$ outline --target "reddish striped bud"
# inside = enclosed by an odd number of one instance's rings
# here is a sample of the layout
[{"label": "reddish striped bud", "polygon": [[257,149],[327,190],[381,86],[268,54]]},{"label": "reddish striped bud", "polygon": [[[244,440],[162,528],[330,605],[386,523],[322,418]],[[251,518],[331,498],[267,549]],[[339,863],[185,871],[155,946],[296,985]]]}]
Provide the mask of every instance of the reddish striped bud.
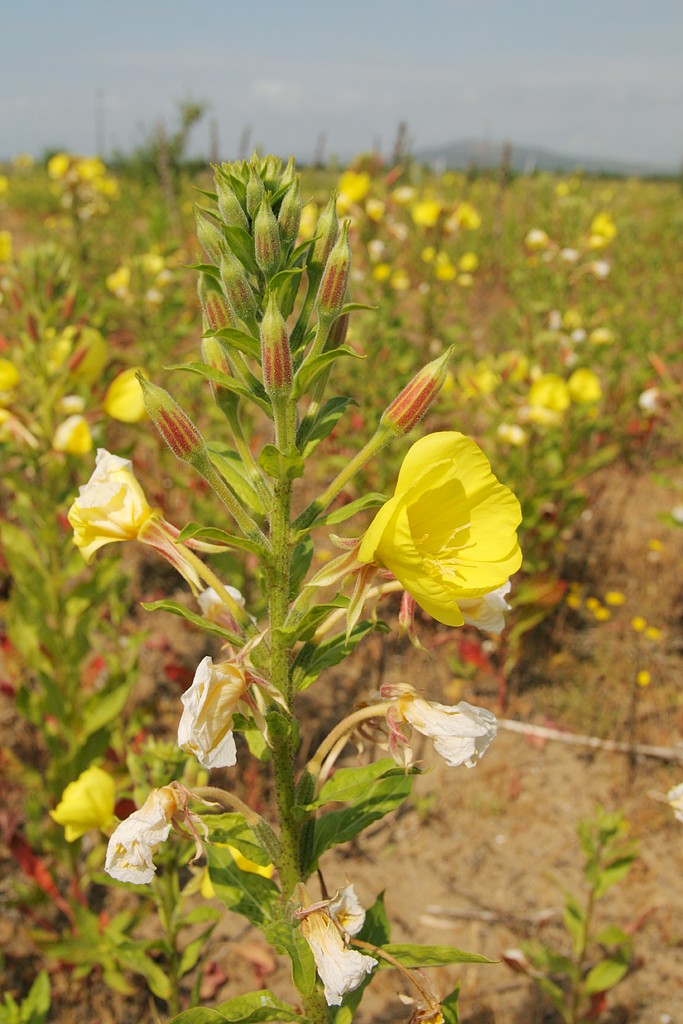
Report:
[{"label": "reddish striped bud", "polygon": [[214,222],[205,216],[197,209],[195,209],[195,215],[197,234],[198,240],[210,262],[216,265],[220,263],[222,253],[226,246],[225,238]]},{"label": "reddish striped bud", "polygon": [[292,383],[292,367],[289,340],[284,320],[277,305],[276,297],[271,294],[260,328],[263,383],[268,394],[288,392]]},{"label": "reddish striped bud", "polygon": [[[202,339],[201,344],[201,351],[204,362],[209,366],[229,376],[232,376],[232,369],[226,348],[218,338],[211,336]],[[215,385],[212,381],[211,386],[213,391],[221,385]]]},{"label": "reddish striped bud", "polygon": [[256,263],[267,279],[273,276],[279,268],[281,263],[281,241],[277,222],[268,195],[264,196],[253,223],[253,232]]},{"label": "reddish striped bud", "polygon": [[346,313],[336,319],[331,328],[328,337],[326,345],[327,351],[336,348],[344,344],[348,330],[350,314]]},{"label": "reddish striped bud", "polygon": [[436,399],[446,378],[448,360],[451,354],[451,347],[442,356],[423,367],[393,401],[381,416],[381,424],[392,429],[398,436],[407,433],[419,422]]},{"label": "reddish striped bud", "polygon": [[297,175],[284,196],[278,214],[278,225],[283,246],[287,251],[297,237],[300,225],[302,209],[302,202],[300,188],[300,175]]},{"label": "reddish striped bud", "polygon": [[350,221],[346,220],[343,225],[341,235],[329,255],[319,287],[316,303],[319,318],[329,320],[335,319],[340,315],[343,308],[350,272],[351,260],[351,251],[348,239]]},{"label": "reddish striped bud", "polygon": [[210,462],[204,439],[197,428],[168,392],[153,384],[139,372],[136,376],[142,390],[146,409],[163,439],[176,457],[193,464]]},{"label": "reddish striped bud", "polygon": [[256,322],[257,310],[257,302],[242,265],[231,253],[226,251],[223,255],[220,264],[221,277],[228,302],[233,314],[248,325],[251,329]]},{"label": "reddish striped bud", "polygon": [[221,169],[217,169],[215,176],[218,206],[222,221],[228,226],[249,229],[249,221],[242,207],[225,174]]},{"label": "reddish striped bud", "polygon": [[216,330],[236,326],[236,321],[221,288],[210,274],[200,273],[198,284],[198,293],[203,315],[204,330]]}]

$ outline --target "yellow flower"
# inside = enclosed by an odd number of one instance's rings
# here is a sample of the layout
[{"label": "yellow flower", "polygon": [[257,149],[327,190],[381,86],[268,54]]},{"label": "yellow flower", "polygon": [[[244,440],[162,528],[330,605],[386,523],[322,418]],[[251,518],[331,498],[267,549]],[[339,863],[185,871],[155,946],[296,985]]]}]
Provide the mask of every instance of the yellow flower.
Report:
[{"label": "yellow flower", "polygon": [[[591,247],[600,247],[613,239],[617,234],[617,229],[610,215],[605,212],[601,212],[594,217],[591,223],[589,231],[591,237],[590,241]],[[593,243],[593,239],[602,239],[595,246]]]},{"label": "yellow flower", "polygon": [[615,339],[613,331],[605,327],[599,327],[592,330],[588,336],[588,341],[594,345],[609,345],[613,343]]},{"label": "yellow flower", "polygon": [[480,597],[502,586],[521,564],[521,554],[516,537],[516,528],[522,518],[519,504],[513,493],[496,479],[484,454],[472,440],[457,432],[442,432],[428,435],[414,444],[405,457],[398,479],[395,494],[379,511],[362,540],[358,555],[359,561],[385,567],[394,575],[417,602],[437,620],[449,625],[462,625],[464,620],[456,600]]},{"label": "yellow flower", "polygon": [[299,234],[302,239],[312,238],[314,236],[318,218],[319,210],[315,203],[308,203],[303,207],[300,224]]},{"label": "yellow flower", "polygon": [[73,376],[87,383],[91,384],[100,379],[109,359],[109,350],[103,335],[95,328],[86,326],[79,329],[77,344],[69,360],[69,368]]},{"label": "yellow flower", "polygon": [[19,372],[15,365],[9,360],[0,357],[0,392],[7,392],[11,391],[18,385],[20,378]]},{"label": "yellow flower", "polygon": [[382,262],[375,265],[372,272],[372,275],[374,279],[380,282],[384,282],[388,280],[391,275],[391,265],[386,263]]},{"label": "yellow flower", "polygon": [[456,269],[450,261],[451,260],[438,260],[436,264],[434,273],[437,280],[444,281],[451,281],[456,277],[457,273]]},{"label": "yellow flower", "polygon": [[131,367],[121,372],[111,383],[105,395],[103,406],[106,413],[112,418],[121,422],[130,423],[136,423],[146,418],[147,414],[139,382],[136,377],[136,372],[143,372],[137,367]]},{"label": "yellow flower", "polygon": [[458,267],[462,272],[470,273],[478,269],[479,263],[479,257],[474,253],[470,251],[463,253],[458,262]]},{"label": "yellow flower", "polygon": [[109,290],[114,293],[117,297],[122,298],[128,293],[130,285],[131,273],[130,269],[127,265],[122,265],[115,271],[109,274],[106,279],[106,285]]},{"label": "yellow flower", "polygon": [[634,631],[641,632],[645,630],[647,626],[646,620],[641,616],[634,616],[631,621],[631,625]]},{"label": "yellow flower", "polygon": [[475,208],[469,202],[461,202],[455,211],[454,218],[457,226],[461,227],[466,230],[477,230],[481,225],[481,217]]},{"label": "yellow flower", "polygon": [[391,275],[389,283],[392,288],[397,291],[404,291],[409,289],[410,285],[410,280],[406,271],[402,269],[396,269]]},{"label": "yellow flower", "polygon": [[65,153],[59,153],[50,158],[47,165],[48,175],[54,180],[58,180],[64,178],[71,164],[71,159],[69,155]]},{"label": "yellow flower", "polygon": [[115,797],[115,782],[108,773],[96,766],[91,766],[79,775],[78,779],[67,785],[56,808],[50,812],[50,817],[65,828],[65,837],[68,842],[73,842],[91,830],[106,827],[114,817]]},{"label": "yellow flower", "polygon": [[53,435],[52,446],[54,450],[71,454],[85,454],[92,449],[93,441],[89,426],[86,419],[81,414],[74,414],[58,425]]},{"label": "yellow flower", "polygon": [[549,237],[543,229],[535,228],[531,228],[527,234],[524,241],[527,248],[532,251],[536,251],[546,249],[550,242]]},{"label": "yellow flower", "polygon": [[568,380],[567,385],[572,401],[577,404],[590,404],[599,401],[602,395],[602,390],[599,378],[594,372],[586,368],[581,368],[574,371],[570,376]]},{"label": "yellow flower", "polygon": [[431,199],[428,199],[417,202],[411,209],[411,216],[413,221],[416,226],[429,228],[434,227],[437,223],[442,210],[442,205],[438,201]]},{"label": "yellow flower", "polygon": [[436,255],[436,251],[435,247],[430,245],[422,249],[421,255],[421,259],[426,263],[430,263],[434,262]]},{"label": "yellow flower", "polygon": [[111,454],[103,449],[98,449],[95,469],[88,483],[79,488],[79,494],[68,512],[68,519],[74,531],[74,541],[88,563],[100,547],[108,543],[137,539],[140,530],[153,513],[140,485],[133,474],[131,462]]},{"label": "yellow flower", "polygon": [[637,673],[636,681],[638,685],[642,687],[648,686],[651,682],[651,673],[647,670],[642,670]]},{"label": "yellow flower", "polygon": [[386,211],[386,206],[381,200],[370,197],[365,204],[365,210],[369,219],[376,223],[383,219]]},{"label": "yellow flower", "polygon": [[0,196],[1,196],[7,193],[9,186],[9,182],[8,178],[4,175],[0,174]]},{"label": "yellow flower", "polygon": [[605,603],[612,606],[621,606],[626,600],[624,593],[617,591],[610,591],[605,594]]},{"label": "yellow flower", "polygon": [[392,191],[391,196],[392,200],[397,204],[403,206],[407,206],[412,202],[416,195],[416,190],[410,186],[400,186]]},{"label": "yellow flower", "polygon": [[11,262],[13,255],[13,242],[11,233],[5,229],[0,232],[0,263]]},{"label": "yellow flower", "polygon": [[559,375],[549,373],[541,375],[532,384],[529,392],[528,401],[530,406],[549,410],[555,413],[561,414],[569,407],[571,398],[567,384]]},{"label": "yellow flower", "polygon": [[347,170],[341,177],[338,184],[338,190],[340,194],[340,198],[346,199],[350,204],[355,204],[359,203],[368,195],[371,185],[371,180],[369,174],[365,172],[356,172],[352,170]]}]

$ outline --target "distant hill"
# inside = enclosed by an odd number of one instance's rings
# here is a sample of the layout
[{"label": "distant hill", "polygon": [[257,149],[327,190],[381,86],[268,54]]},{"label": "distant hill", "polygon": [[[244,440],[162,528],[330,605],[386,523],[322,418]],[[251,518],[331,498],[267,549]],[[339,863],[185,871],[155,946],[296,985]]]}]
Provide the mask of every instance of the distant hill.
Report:
[{"label": "distant hill", "polygon": [[[618,176],[671,176],[681,173],[677,168],[605,158],[568,156],[547,149],[511,143],[511,169],[518,173],[531,173],[535,170],[562,172],[568,173],[579,169],[591,174],[604,174]],[[504,144],[470,140],[464,140],[445,145],[420,150],[414,153],[414,158],[421,163],[425,163],[438,169],[456,169],[465,170],[471,167],[484,169],[499,167]]]}]

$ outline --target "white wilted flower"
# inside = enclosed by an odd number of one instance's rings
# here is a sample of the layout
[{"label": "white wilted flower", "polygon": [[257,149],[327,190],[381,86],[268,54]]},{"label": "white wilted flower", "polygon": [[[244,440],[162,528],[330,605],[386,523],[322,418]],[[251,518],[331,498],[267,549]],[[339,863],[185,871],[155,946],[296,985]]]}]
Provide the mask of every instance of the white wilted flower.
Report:
[{"label": "white wilted flower", "polygon": [[680,783],[669,791],[667,795],[667,799],[673,810],[675,816],[678,821],[683,822],[683,783]]},{"label": "white wilted flower", "polygon": [[[468,767],[473,767],[489,746],[497,732],[496,718],[491,712],[462,701],[452,707],[418,697],[409,685],[388,687],[383,693],[395,698],[393,706],[388,713],[387,719],[392,731],[391,753],[398,744],[406,745],[408,741],[400,731],[400,724],[405,723],[433,741],[436,752],[444,758],[449,766],[454,767],[464,764]],[[406,764],[406,758],[396,751],[395,758],[399,764]]]},{"label": "white wilted flower", "polygon": [[323,983],[326,1002],[330,1006],[340,1006],[345,994],[356,989],[377,964],[377,959],[347,947],[341,928],[348,935],[355,934],[361,929],[365,914],[351,886],[346,887],[335,899],[311,905],[304,887],[298,886],[302,909],[296,913],[300,920],[301,932],[311,949],[319,977]]},{"label": "white wilted flower", "polygon": [[211,657],[205,657],[198,666],[192,685],[181,698],[184,709],[180,720],[178,732],[178,745],[185,751],[194,755],[204,768],[230,767],[236,763],[236,747],[232,732],[233,716],[248,687],[243,667],[234,661],[227,661],[214,665]]},{"label": "white wilted flower", "polygon": [[500,634],[505,627],[504,613],[512,608],[505,599],[511,588],[511,584],[509,580],[502,586],[491,592],[480,597],[471,599],[458,601],[465,623],[489,632]]},{"label": "white wilted flower", "polygon": [[153,857],[161,843],[168,838],[174,814],[183,806],[183,797],[179,790],[169,785],[151,791],[144,805],[119,824],[109,840],[105,862],[105,871],[117,880],[139,884],[150,883],[156,871]]}]

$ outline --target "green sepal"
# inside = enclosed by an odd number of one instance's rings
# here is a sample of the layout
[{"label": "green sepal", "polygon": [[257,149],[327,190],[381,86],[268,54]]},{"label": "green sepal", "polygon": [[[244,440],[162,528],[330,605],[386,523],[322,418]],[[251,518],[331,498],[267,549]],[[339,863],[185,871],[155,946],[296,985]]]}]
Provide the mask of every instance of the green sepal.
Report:
[{"label": "green sepal", "polygon": [[334,349],[324,352],[310,360],[303,363],[297,372],[294,380],[292,393],[294,398],[300,398],[307,392],[318,377],[338,359],[346,356],[358,359],[365,359],[366,357],[348,346],[340,346]]},{"label": "green sepal", "polygon": [[348,638],[342,633],[319,645],[305,644],[294,661],[292,676],[296,690],[302,691],[308,688],[317,678],[323,670],[338,664],[351,653],[365,636],[372,631],[389,632],[389,627],[381,621],[361,620],[353,629]]},{"label": "green sepal", "polygon": [[245,872],[238,867],[230,851],[224,848],[208,845],[206,851],[211,882],[217,897],[225,906],[248,919],[251,923],[262,929],[271,921],[280,895],[278,886],[271,880],[252,872]]},{"label": "green sepal", "polygon": [[350,405],[359,405],[355,399],[347,396],[335,396],[327,401],[313,417],[304,416],[297,430],[296,445],[306,460],[314,452],[317,447],[332,431],[343,414]]},{"label": "green sepal", "polygon": [[305,468],[304,459],[297,453],[286,454],[282,452],[273,444],[265,444],[258,457],[258,464],[266,474],[276,479],[293,479],[303,476]]},{"label": "green sepal", "polygon": [[[470,963],[495,964],[500,961],[490,959],[480,954],[470,953],[455,947],[442,945],[424,945],[409,943],[405,944],[387,944],[379,947],[405,968],[422,968],[442,966],[454,963]],[[380,958],[379,966],[386,968],[393,967],[389,961]]]},{"label": "green sepal", "polygon": [[268,559],[269,553],[263,545],[245,538],[233,535],[217,527],[204,527],[197,523],[191,522],[184,527],[179,536],[179,541],[184,541],[194,538],[213,543],[223,544],[227,547],[245,550],[257,555],[262,559]]},{"label": "green sepal", "polygon": [[244,640],[230,631],[214,623],[208,621],[201,616],[192,612],[184,606],[171,600],[162,600],[154,602],[142,602],[141,606],[148,611],[165,611],[182,617],[204,631],[218,635],[234,646],[243,647]]}]

